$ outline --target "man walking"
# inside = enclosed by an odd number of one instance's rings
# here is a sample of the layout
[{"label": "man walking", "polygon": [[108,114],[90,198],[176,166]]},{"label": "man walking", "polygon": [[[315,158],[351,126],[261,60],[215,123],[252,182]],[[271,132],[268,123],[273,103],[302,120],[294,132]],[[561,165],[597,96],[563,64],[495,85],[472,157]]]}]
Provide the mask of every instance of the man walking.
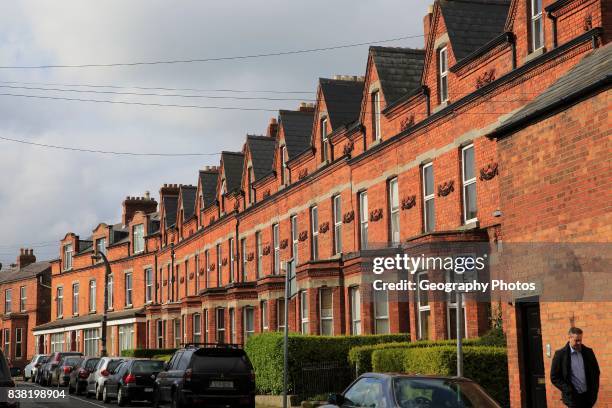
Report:
[{"label": "man walking", "polygon": [[550,378],[552,383],[562,392],[562,400],[566,406],[573,408],[590,408],[594,406],[598,395],[600,370],[593,350],[587,347],[582,344],[582,339],[583,331],[579,328],[573,327],[568,332],[569,340],[565,347],[556,351],[552,362]]}]

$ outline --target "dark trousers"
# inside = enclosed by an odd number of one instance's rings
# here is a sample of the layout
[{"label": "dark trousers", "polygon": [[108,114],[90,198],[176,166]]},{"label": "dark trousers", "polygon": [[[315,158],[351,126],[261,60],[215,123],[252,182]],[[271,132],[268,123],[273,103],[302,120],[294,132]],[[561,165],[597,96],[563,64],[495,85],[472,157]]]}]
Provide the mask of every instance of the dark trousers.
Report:
[{"label": "dark trousers", "polygon": [[571,408],[592,408],[593,406],[590,402],[590,394],[587,392],[580,394],[575,394],[575,398],[574,399],[575,403],[571,405],[568,406]]}]

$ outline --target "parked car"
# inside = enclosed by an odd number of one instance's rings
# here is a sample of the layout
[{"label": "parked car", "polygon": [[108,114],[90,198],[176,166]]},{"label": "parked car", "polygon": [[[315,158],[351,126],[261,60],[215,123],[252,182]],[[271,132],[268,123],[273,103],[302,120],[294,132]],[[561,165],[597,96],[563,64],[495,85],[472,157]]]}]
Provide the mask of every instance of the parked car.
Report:
[{"label": "parked car", "polygon": [[70,378],[70,374],[77,365],[83,360],[83,356],[65,356],[60,362],[53,371],[51,377],[51,386],[56,385],[59,387],[67,387]]},{"label": "parked car", "polygon": [[110,357],[101,357],[94,370],[90,374],[87,379],[86,394],[87,397],[95,396],[98,400],[102,400],[102,389],[109,376],[113,373],[120,363],[124,361],[124,358]]},{"label": "parked car", "polygon": [[69,383],[68,382],[69,393],[75,392],[76,394],[80,394],[86,391],[87,384],[87,380],[89,376],[94,370],[96,366],[100,359],[99,357],[84,357],[78,365],[70,372]]},{"label": "parked car", "polygon": [[56,352],[51,354],[47,362],[42,366],[41,381],[41,385],[51,385],[52,375],[55,369],[59,364],[62,359],[67,356],[82,356],[82,353],[74,352]]},{"label": "parked car", "polygon": [[37,362],[34,366],[32,370],[32,381],[38,384],[41,384],[42,378],[42,370],[43,366],[47,363],[50,357],[50,355],[44,355],[40,357],[39,357]]},{"label": "parked car", "polygon": [[155,379],[158,373],[164,369],[165,362],[159,360],[141,359],[133,359],[122,362],[111,376],[110,375],[103,387],[102,394],[102,398],[103,402],[107,403],[116,398],[118,406],[124,406],[132,401],[152,401]]},{"label": "parked car", "polygon": [[35,354],[31,360],[24,368],[23,373],[23,378],[26,382],[30,380],[34,381],[36,376],[36,372],[38,371],[39,364],[41,360],[48,356],[47,355],[41,354]]},{"label": "parked car", "polygon": [[323,408],[364,406],[373,407],[400,408],[434,408],[438,407],[451,408],[502,408],[480,386],[471,380],[460,377],[443,377],[413,376],[397,374],[366,373],[357,378],[342,394],[331,394],[327,404]]},{"label": "parked car", "polygon": [[205,347],[190,346],[177,350],[163,371],[158,374],[155,382],[154,397],[154,406],[158,406],[163,403],[172,402],[174,407],[185,407],[195,404],[206,406],[210,405],[217,406],[255,407],[255,374],[251,363],[244,350],[232,345],[218,345]]},{"label": "parked car", "polygon": [[4,355],[3,351],[0,348],[0,406],[10,408],[19,408],[19,402],[12,401],[8,399],[8,388],[15,388],[15,383],[11,375],[10,369],[7,360]]}]

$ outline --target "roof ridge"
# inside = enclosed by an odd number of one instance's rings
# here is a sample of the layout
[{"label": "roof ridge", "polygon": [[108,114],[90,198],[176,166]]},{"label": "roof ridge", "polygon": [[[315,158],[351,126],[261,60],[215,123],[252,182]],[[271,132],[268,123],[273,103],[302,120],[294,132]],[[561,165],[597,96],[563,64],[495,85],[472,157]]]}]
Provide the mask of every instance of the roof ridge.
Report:
[{"label": "roof ridge", "polygon": [[376,46],[370,46],[370,50],[377,51],[393,52],[400,53],[414,53],[423,54],[425,53],[425,49],[420,48],[398,47]]},{"label": "roof ridge", "polygon": [[241,152],[224,151],[222,151],[222,155],[229,155],[242,156],[245,155]]},{"label": "roof ridge", "polygon": [[340,79],[326,78],[320,77],[319,79],[320,83],[321,81],[328,82],[342,83],[349,84],[361,84],[365,82],[365,80],[364,79],[360,80],[356,79]]}]

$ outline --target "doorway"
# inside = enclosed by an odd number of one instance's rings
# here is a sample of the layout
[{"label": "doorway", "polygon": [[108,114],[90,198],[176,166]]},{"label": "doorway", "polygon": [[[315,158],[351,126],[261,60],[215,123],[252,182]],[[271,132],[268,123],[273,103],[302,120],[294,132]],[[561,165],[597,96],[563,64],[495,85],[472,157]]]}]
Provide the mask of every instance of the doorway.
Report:
[{"label": "doorway", "polygon": [[526,302],[518,304],[522,323],[522,337],[521,335],[523,369],[522,376],[526,388],[527,406],[536,408],[547,407],[546,399],[545,376],[543,357],[543,350],[540,315],[540,307],[538,302]]}]

